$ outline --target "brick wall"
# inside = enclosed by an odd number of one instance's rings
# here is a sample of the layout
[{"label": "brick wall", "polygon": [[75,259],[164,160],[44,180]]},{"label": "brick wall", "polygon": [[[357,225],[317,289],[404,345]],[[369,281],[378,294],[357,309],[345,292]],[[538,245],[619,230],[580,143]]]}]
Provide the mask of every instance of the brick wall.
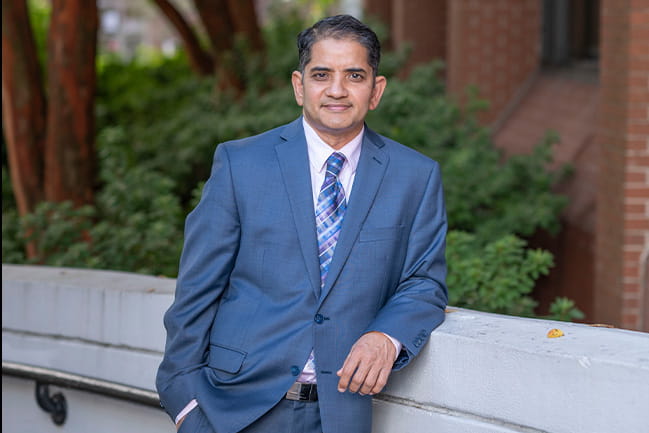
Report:
[{"label": "brick wall", "polygon": [[[597,197],[595,256],[594,270],[574,262],[566,272],[589,274],[583,278],[596,281],[589,321],[604,322],[627,328],[649,330],[649,0],[600,0],[600,106],[593,127],[599,160],[596,179]],[[540,64],[542,2],[538,0],[408,0],[365,0],[367,11],[384,17],[392,31],[392,42],[396,46],[405,41],[416,41],[414,59],[446,58],[446,80],[449,94],[461,99],[467,85],[476,84],[484,98],[490,101],[491,109],[480,118],[483,122],[498,127],[538,72]]]},{"label": "brick wall", "polygon": [[447,0],[410,0],[408,1],[394,1],[393,6],[393,40],[397,47],[405,43],[410,44],[412,51],[407,65],[406,72],[414,65],[434,59],[446,59],[446,38]]},{"label": "brick wall", "polygon": [[408,73],[414,65],[436,59],[444,60],[446,56],[447,10],[448,0],[410,0],[406,1],[390,0],[365,0],[364,9],[366,14],[372,17],[376,17],[389,27],[389,38],[385,44],[387,48],[397,48],[408,44],[412,50],[404,69],[404,75]]},{"label": "brick wall", "polygon": [[450,95],[462,96],[467,85],[474,84],[479,85],[480,94],[490,101],[490,110],[482,116],[481,120],[487,123],[495,122],[507,107],[525,87],[526,83],[533,77],[537,70],[540,60],[541,2],[537,0],[451,0],[448,5],[447,85]]},{"label": "brick wall", "polygon": [[603,0],[601,12],[602,27],[601,46],[600,109],[598,119],[597,142],[600,151],[597,202],[595,317],[600,321],[614,324],[625,328],[640,329],[649,325],[648,312],[644,309],[643,298],[647,293],[644,268],[649,242],[649,2],[645,0]]}]

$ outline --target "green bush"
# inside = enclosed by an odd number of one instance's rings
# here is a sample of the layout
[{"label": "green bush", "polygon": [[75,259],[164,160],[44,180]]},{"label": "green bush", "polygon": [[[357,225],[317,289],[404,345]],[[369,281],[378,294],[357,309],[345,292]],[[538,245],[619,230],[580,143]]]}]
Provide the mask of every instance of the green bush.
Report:
[{"label": "green bush", "polygon": [[[33,245],[37,254],[28,263],[62,266],[123,270],[156,275],[175,276],[182,242],[182,212],[178,198],[170,192],[172,185],[168,179],[142,169],[137,169],[128,173],[122,180],[112,182],[98,195],[96,206],[85,206],[75,209],[70,202],[55,203],[45,202],[38,205],[34,213],[25,216],[18,222],[13,213],[4,213],[3,218],[3,262],[24,262],[24,255],[19,254],[25,245],[15,239],[23,239]],[[5,232],[17,234],[5,241]]]},{"label": "green bush", "polygon": [[29,263],[40,264],[44,263],[49,265],[56,266],[85,267],[89,258],[91,246],[86,242],[88,233],[92,226],[92,219],[95,213],[94,207],[86,206],[74,208],[71,202],[56,203],[50,202],[41,202],[36,208],[34,212],[21,218],[19,228],[21,236],[33,246],[37,256],[30,259]]},{"label": "green bush", "polygon": [[525,249],[525,241],[513,235],[508,235],[483,245],[474,234],[458,231],[449,231],[447,238],[448,280],[450,304],[472,309],[523,316],[532,316],[536,302],[529,296],[537,278],[548,273],[553,264],[552,255],[546,251],[529,249]]},{"label": "green bush", "polygon": [[20,219],[16,209],[3,209],[2,218],[2,263],[25,263],[26,259],[25,254],[25,242],[19,229]]}]

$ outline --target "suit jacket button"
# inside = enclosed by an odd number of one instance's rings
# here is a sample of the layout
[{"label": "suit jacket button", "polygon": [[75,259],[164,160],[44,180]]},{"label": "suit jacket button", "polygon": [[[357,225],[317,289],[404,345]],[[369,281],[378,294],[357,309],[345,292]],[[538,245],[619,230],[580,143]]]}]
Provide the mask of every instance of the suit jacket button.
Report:
[{"label": "suit jacket button", "polygon": [[324,320],[324,316],[323,315],[318,313],[318,314],[315,315],[314,320],[317,324],[322,324]]},{"label": "suit jacket button", "polygon": [[300,373],[300,368],[298,366],[294,365],[291,368],[291,374],[294,376],[298,376]]}]

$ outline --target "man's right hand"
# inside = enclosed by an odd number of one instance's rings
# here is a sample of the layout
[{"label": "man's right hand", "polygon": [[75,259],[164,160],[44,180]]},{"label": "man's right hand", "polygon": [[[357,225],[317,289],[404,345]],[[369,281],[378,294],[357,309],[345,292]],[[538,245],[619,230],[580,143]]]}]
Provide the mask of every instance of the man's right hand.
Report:
[{"label": "man's right hand", "polygon": [[340,378],[338,385],[338,392],[344,392],[348,390],[353,393],[357,392],[361,395],[374,395],[380,393],[386,384],[396,357],[396,348],[388,336],[381,332],[371,331],[361,336],[353,346],[343,365],[337,373]]}]

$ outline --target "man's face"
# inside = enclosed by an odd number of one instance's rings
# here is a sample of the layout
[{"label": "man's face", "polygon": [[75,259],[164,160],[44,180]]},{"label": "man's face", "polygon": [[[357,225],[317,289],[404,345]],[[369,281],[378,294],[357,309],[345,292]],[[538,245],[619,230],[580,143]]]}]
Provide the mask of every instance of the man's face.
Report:
[{"label": "man's face", "polygon": [[367,111],[375,109],[378,105],[386,85],[386,77],[379,76],[375,78],[367,59],[367,49],[352,39],[322,39],[312,46],[310,62],[305,66],[304,74],[298,71],[293,72],[292,82],[297,103],[303,107],[303,113],[307,121],[317,132],[320,137],[331,146],[338,149],[351,140],[362,128]]}]

